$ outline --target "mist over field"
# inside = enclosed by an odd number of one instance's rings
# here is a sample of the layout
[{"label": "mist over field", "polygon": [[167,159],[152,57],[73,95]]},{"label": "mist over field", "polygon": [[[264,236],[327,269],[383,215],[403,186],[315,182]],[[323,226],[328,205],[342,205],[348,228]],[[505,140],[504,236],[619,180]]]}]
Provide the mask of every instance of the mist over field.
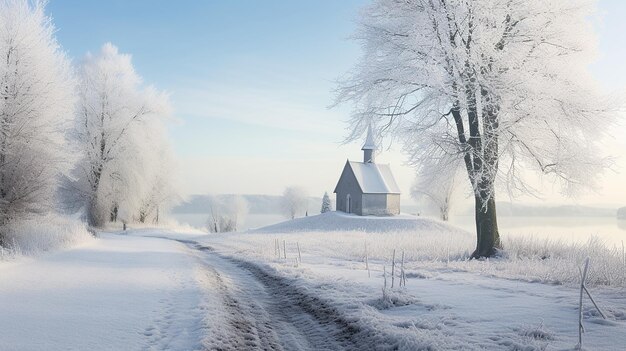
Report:
[{"label": "mist over field", "polygon": [[626,91],[625,2],[614,0],[481,0],[159,1],[122,1],[0,0],[0,350],[623,350],[626,340]]}]

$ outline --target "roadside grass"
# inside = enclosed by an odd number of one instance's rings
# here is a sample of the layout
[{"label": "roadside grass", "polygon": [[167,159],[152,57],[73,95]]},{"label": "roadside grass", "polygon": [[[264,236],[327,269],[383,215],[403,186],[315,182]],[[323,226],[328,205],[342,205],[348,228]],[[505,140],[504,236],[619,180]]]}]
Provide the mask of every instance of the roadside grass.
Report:
[{"label": "roadside grass", "polygon": [[286,246],[288,259],[294,260],[298,257],[297,249],[298,245],[303,256],[362,262],[365,270],[366,247],[370,266],[389,265],[394,248],[399,253],[404,251],[405,269],[414,273],[422,270],[444,269],[479,273],[484,275],[542,283],[575,285],[580,283],[579,267],[586,257],[590,257],[591,264],[587,282],[590,287],[599,286],[626,287],[626,258],[622,247],[608,245],[595,236],[583,243],[573,243],[530,236],[503,237],[504,248],[496,258],[470,261],[469,257],[475,245],[475,237],[470,233],[460,230],[447,230],[423,228],[418,230],[375,233],[359,231],[309,232],[265,234],[261,233],[243,233],[212,235],[212,240],[219,240],[221,244],[229,246],[241,254],[258,256],[269,260],[277,258],[275,239],[280,242],[280,251]]}]

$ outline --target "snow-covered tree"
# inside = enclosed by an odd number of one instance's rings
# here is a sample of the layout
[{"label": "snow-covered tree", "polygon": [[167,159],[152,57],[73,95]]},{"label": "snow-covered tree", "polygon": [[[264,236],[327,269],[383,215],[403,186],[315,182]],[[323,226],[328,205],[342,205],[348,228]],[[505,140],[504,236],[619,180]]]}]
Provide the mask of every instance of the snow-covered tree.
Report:
[{"label": "snow-covered tree", "polygon": [[581,185],[588,184],[605,165],[605,159],[598,158],[597,144],[612,116],[598,95],[587,68],[593,58],[595,42],[589,20],[594,9],[593,1],[581,0],[530,1],[500,0],[463,1],[457,0],[376,0],[362,12],[361,21],[356,37],[362,42],[363,56],[353,73],[339,84],[338,103],[352,101],[356,108],[351,122],[353,139],[361,135],[369,123],[382,124],[382,130],[401,140],[412,164],[419,170],[427,160],[446,163],[451,155],[462,161],[474,194],[477,237],[477,245],[472,257],[492,256],[501,246],[496,214],[496,183],[512,195],[537,192],[528,181],[528,170],[547,175],[562,185],[563,193],[570,194]]},{"label": "snow-covered tree", "polygon": [[249,207],[248,203],[245,198],[239,195],[235,195],[228,197],[225,201],[225,212],[228,218],[230,219],[234,226],[231,231],[237,231],[239,226],[245,219],[249,211]]},{"label": "snow-covered tree", "polygon": [[294,186],[290,186],[285,189],[283,193],[282,202],[282,206],[285,213],[289,218],[294,219],[298,213],[302,213],[307,210],[308,200],[308,196],[306,192],[303,188]]},{"label": "snow-covered tree", "polygon": [[169,104],[166,96],[151,87],[144,87],[140,78],[133,68],[130,55],[120,54],[115,46],[107,42],[98,55],[87,54],[80,70],[79,101],[75,134],[82,157],[75,171],[75,182],[73,186],[83,200],[89,223],[98,226],[110,219],[114,220],[116,213],[123,209],[126,214],[137,214],[145,203],[158,182],[157,171],[160,161],[158,157],[163,151],[161,140],[155,138],[154,131],[159,129],[163,120],[169,113]]},{"label": "snow-covered tree", "polygon": [[442,162],[438,159],[437,162],[430,162],[424,161],[416,180],[411,190],[411,196],[416,200],[426,200],[431,203],[437,208],[441,220],[448,221],[449,217],[449,213],[452,206],[453,196],[458,189],[460,184],[459,174],[462,166],[458,159],[451,157],[448,162]]},{"label": "snow-covered tree", "polygon": [[321,213],[325,213],[331,211],[332,211],[331,199],[330,198],[327,192],[325,192],[323,198],[322,197]]},{"label": "snow-covered tree", "polygon": [[206,222],[206,226],[209,232],[214,233],[219,233],[220,231],[221,206],[221,202],[219,198],[213,195],[209,195],[207,198],[210,207],[209,212],[209,216]]},{"label": "snow-covered tree", "polygon": [[248,214],[249,208],[248,203],[245,198],[239,195],[233,195],[231,196],[223,196],[221,197],[213,196],[209,199],[211,208],[209,217],[206,226],[209,232],[216,233],[237,231],[238,226],[245,220],[245,216]]},{"label": "snow-covered tree", "polygon": [[151,220],[153,224],[158,224],[162,213],[178,202],[180,199],[178,187],[175,178],[176,163],[174,157],[172,149],[162,123],[158,120],[154,120],[142,130],[147,134],[146,144],[151,146],[151,150],[147,150],[144,154],[144,164],[150,164],[143,170],[146,172],[143,176],[148,186],[142,198],[139,209],[138,217],[138,221],[142,223]]},{"label": "snow-covered tree", "polygon": [[0,245],[4,226],[10,221],[28,214],[50,210],[54,203],[54,197],[60,178],[71,166],[71,158],[67,148],[65,130],[70,126],[74,105],[74,84],[68,59],[61,50],[54,35],[55,29],[50,18],[45,14],[44,1],[2,0],[0,6]]}]

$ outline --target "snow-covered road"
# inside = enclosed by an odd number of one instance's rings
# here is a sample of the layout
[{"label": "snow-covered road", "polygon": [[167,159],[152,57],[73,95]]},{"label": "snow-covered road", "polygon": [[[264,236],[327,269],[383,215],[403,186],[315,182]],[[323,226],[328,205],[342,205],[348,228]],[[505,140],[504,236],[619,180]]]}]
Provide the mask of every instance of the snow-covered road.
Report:
[{"label": "snow-covered road", "polygon": [[209,349],[255,350],[335,350],[364,349],[354,337],[354,331],[337,313],[320,302],[305,295],[283,280],[267,273],[255,265],[222,256],[214,252],[211,248],[193,243],[189,243],[190,250],[196,250],[195,255],[202,264],[203,275],[199,278],[207,294],[205,304],[208,319],[212,321],[221,321],[217,324],[209,323],[209,330],[203,344]]},{"label": "snow-covered road", "polygon": [[187,350],[201,348],[200,340],[204,336],[203,323],[204,314],[200,307],[202,292],[194,276],[196,261],[186,253],[186,247],[174,241],[159,239],[103,234],[100,239],[79,247],[34,258],[24,258],[14,262],[2,262],[0,266],[0,350],[134,350],[167,349]]},{"label": "snow-covered road", "polygon": [[354,350],[368,348],[355,337],[350,324],[320,301],[305,295],[280,278],[270,275],[252,264],[221,256],[207,247],[190,240],[103,234],[100,239],[84,246],[31,259],[0,265],[0,350],[279,350]]}]

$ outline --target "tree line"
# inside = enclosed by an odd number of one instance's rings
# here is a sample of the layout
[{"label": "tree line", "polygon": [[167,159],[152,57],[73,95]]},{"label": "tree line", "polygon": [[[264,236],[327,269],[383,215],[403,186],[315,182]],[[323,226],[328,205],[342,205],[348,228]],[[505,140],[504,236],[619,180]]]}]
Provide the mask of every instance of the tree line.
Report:
[{"label": "tree line", "polygon": [[133,68],[130,55],[120,53],[114,45],[106,43],[97,54],[88,53],[77,65],[73,64],[56,39],[53,22],[45,12],[45,3],[40,1],[0,1],[0,240],[7,223],[33,215],[54,211],[82,212],[90,225],[101,226],[110,221],[158,221],[161,210],[177,196],[172,182],[173,156],[166,132],[165,122],[172,112],[167,95],[145,84]]}]

